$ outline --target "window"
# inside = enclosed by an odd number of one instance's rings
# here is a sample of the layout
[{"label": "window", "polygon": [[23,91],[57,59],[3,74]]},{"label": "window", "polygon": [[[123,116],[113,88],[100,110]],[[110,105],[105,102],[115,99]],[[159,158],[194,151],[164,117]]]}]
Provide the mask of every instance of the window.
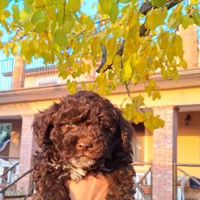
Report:
[{"label": "window", "polygon": [[140,123],[136,125],[137,124],[132,123],[132,125],[135,131],[134,130],[133,144],[134,160],[136,162],[143,162],[144,160],[144,140],[145,128],[143,124],[144,123]]},{"label": "window", "polygon": [[11,137],[12,125],[11,123],[0,123],[0,149],[1,149],[6,141],[10,140]]}]

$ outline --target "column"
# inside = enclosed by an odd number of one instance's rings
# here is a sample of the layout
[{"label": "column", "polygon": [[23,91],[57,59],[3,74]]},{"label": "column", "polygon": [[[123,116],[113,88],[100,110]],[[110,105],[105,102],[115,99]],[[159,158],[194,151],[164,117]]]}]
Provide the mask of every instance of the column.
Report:
[{"label": "column", "polygon": [[198,67],[198,43],[197,30],[197,26],[195,25],[190,25],[187,29],[183,29],[182,26],[179,26],[179,33],[183,40],[184,60],[185,59],[188,65],[188,68]]},{"label": "column", "polygon": [[25,66],[20,56],[18,55],[15,56],[14,64],[14,68],[12,76],[12,89],[18,89],[23,87],[24,85],[24,80]]},{"label": "column", "polygon": [[162,107],[154,107],[153,109],[154,115],[160,115],[160,118],[164,120],[165,124],[163,128],[157,129],[153,132],[153,156],[152,177],[152,200],[173,200],[173,163],[177,163],[177,125],[178,121],[177,120],[178,108],[173,106],[164,106]]},{"label": "column", "polygon": [[[20,176],[32,168],[32,158],[34,142],[32,130],[31,128],[34,117],[34,115],[23,115],[22,118],[22,122],[21,141],[20,151],[19,166],[19,176]],[[32,181],[31,183],[32,178],[31,174],[28,174],[20,180],[17,184],[17,190],[21,190],[23,188],[24,193],[27,194],[30,189],[31,185]]]}]

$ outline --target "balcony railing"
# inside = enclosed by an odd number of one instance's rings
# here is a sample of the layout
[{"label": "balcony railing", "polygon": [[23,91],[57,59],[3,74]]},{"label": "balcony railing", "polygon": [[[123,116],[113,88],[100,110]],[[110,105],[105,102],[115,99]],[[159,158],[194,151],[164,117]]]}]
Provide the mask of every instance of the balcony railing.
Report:
[{"label": "balcony railing", "polygon": [[[11,90],[14,82],[13,77],[14,77],[13,73],[17,73],[17,79],[19,75],[19,80],[16,81],[21,82],[20,89],[21,87],[26,88],[35,87],[48,85],[65,84],[67,80],[64,80],[60,77],[58,75],[58,71],[57,66],[56,64],[52,65],[53,64],[45,66],[42,59],[40,58],[36,60],[35,60],[30,64],[26,64],[20,67],[23,68],[22,72],[23,73],[14,71],[14,59],[11,59],[0,61],[0,91],[7,90]],[[75,79],[77,82],[90,80],[94,78],[94,73],[91,72],[91,74],[88,74]],[[70,80],[74,80],[73,78],[69,76],[68,79]]]},{"label": "balcony railing", "polygon": [[9,90],[12,88],[12,76],[4,76],[5,73],[12,73],[14,68],[14,59],[9,59],[5,60],[1,60],[0,63],[0,91]]}]

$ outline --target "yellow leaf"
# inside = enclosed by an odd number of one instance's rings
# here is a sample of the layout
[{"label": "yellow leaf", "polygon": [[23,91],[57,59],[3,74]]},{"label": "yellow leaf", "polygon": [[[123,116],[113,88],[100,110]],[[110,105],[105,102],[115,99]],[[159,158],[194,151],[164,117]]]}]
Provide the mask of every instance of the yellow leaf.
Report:
[{"label": "yellow leaf", "polygon": [[99,3],[101,8],[104,13],[108,14],[110,12],[114,2],[113,0],[99,0]]},{"label": "yellow leaf", "polygon": [[81,4],[80,0],[68,0],[68,2],[71,8],[75,10],[75,11],[79,11],[80,9]]},{"label": "yellow leaf", "polygon": [[4,46],[4,45],[0,40],[0,48],[1,50]]},{"label": "yellow leaf", "polygon": [[113,29],[113,33],[114,37],[119,38],[121,37],[124,31],[124,27],[122,26],[117,26]]},{"label": "yellow leaf", "polygon": [[[33,25],[30,21],[25,25],[24,26],[25,32],[23,33],[27,34],[33,29]],[[34,31],[33,33],[35,33]],[[34,36],[35,36],[35,35],[34,34]]]},{"label": "yellow leaf", "polygon": [[164,24],[164,21],[167,16],[167,8],[160,8],[158,9],[153,9],[147,13],[146,21],[145,25],[147,29],[151,29],[153,30],[157,27]]},{"label": "yellow leaf", "polygon": [[18,45],[16,44],[15,43],[11,49],[11,51],[13,55],[17,55],[18,53]]},{"label": "yellow leaf", "polygon": [[194,24],[194,20],[191,18],[187,16],[183,18],[182,22],[182,26],[185,30],[189,25],[193,25]]},{"label": "yellow leaf", "polygon": [[9,0],[0,0],[0,10],[1,10],[5,9],[8,5],[9,4]]},{"label": "yellow leaf", "polygon": [[168,46],[168,44],[169,40],[168,42],[170,35],[170,33],[166,31],[162,31],[160,35],[161,36],[157,38],[159,39],[157,39],[160,47],[164,47],[163,48]]},{"label": "yellow leaf", "polygon": [[10,51],[9,53],[7,42],[3,47],[3,53],[5,53],[8,58],[10,53]]},{"label": "yellow leaf", "polygon": [[123,66],[122,72],[121,76],[122,74],[122,82],[125,82],[131,79],[132,75],[132,68],[130,64],[130,60],[129,60],[125,62]]},{"label": "yellow leaf", "polygon": [[137,18],[137,12],[133,11],[130,13],[130,15],[128,21],[130,29],[131,28],[136,24]]},{"label": "yellow leaf", "polygon": [[16,22],[17,23],[20,19],[19,13],[20,15],[19,9],[17,5],[13,5],[12,7],[13,13],[13,18],[14,22]]},{"label": "yellow leaf", "polygon": [[73,20],[67,20],[64,25],[63,28],[65,34],[67,34],[71,32],[73,27],[75,23],[74,17]]},{"label": "yellow leaf", "polygon": [[140,57],[136,60],[136,61],[134,66],[137,72],[141,74],[142,73],[144,72],[147,67],[147,62],[146,58]]},{"label": "yellow leaf", "polygon": [[57,45],[61,47],[66,48],[68,44],[68,41],[66,36],[61,29],[57,29],[54,34],[54,41]]},{"label": "yellow leaf", "polygon": [[48,26],[49,21],[47,16],[44,17],[46,18],[42,21],[37,23],[35,28],[38,33],[43,33],[41,32],[47,31],[45,30],[49,27]]},{"label": "yellow leaf", "polygon": [[99,45],[99,40],[96,36],[92,41],[91,44],[91,48],[92,52],[94,55],[95,57],[97,54],[97,48],[98,50],[97,45]]},{"label": "yellow leaf", "polygon": [[33,7],[29,5],[25,5],[27,6],[23,8],[20,14],[20,17],[22,25],[25,25],[29,21],[33,14]]},{"label": "yellow leaf", "polygon": [[114,1],[111,9],[109,13],[110,19],[110,21],[114,24],[116,21],[119,13],[119,9],[117,4],[116,4]]},{"label": "yellow leaf", "polygon": [[199,0],[190,0],[190,3],[193,4],[198,5],[199,4]]}]

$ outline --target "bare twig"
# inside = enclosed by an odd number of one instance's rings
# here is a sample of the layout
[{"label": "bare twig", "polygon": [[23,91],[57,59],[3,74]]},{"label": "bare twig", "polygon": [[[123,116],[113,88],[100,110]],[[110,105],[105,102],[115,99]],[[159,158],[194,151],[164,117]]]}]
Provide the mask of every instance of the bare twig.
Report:
[{"label": "bare twig", "polygon": [[96,71],[99,73],[100,73],[100,71],[103,67],[106,62],[107,58],[107,52],[105,46],[104,46],[100,43],[101,48],[102,52],[102,54],[101,63],[99,67]]},{"label": "bare twig", "polygon": [[129,97],[134,104],[134,99],[131,97],[130,92],[128,86],[129,86],[127,82],[125,82],[125,86]]}]

